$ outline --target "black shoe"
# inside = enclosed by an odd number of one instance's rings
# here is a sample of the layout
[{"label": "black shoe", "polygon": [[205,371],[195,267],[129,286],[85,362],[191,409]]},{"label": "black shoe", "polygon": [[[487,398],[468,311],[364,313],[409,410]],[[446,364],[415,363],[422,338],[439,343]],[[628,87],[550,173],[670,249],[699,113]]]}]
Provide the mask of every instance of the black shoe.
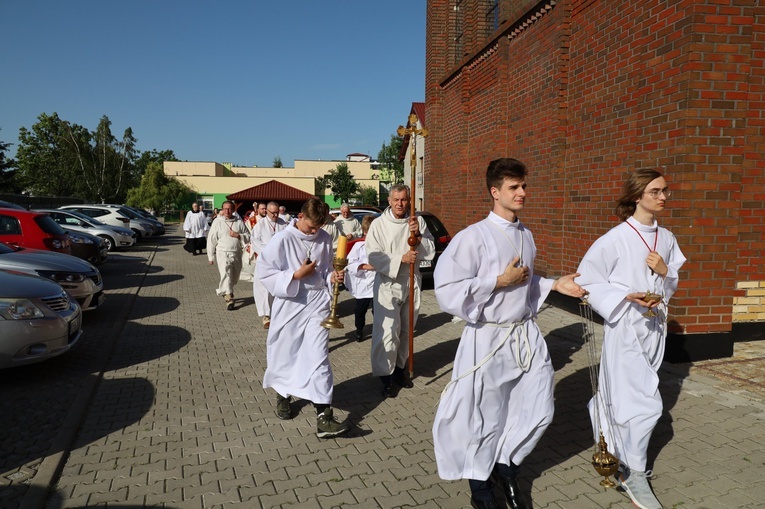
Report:
[{"label": "black shoe", "polygon": [[493,498],[487,501],[477,500],[471,497],[471,506],[475,509],[499,509],[500,507],[497,501]]},{"label": "black shoe", "polygon": [[361,331],[357,331],[355,336],[357,342],[362,342],[363,340],[363,334]]},{"label": "black shoe", "polygon": [[396,367],[394,371],[393,377],[393,381],[398,385],[403,388],[413,388],[414,386],[406,373],[405,369]]},{"label": "black shoe", "polygon": [[283,420],[288,420],[292,418],[291,409],[290,405],[291,397],[283,397],[277,394],[277,408],[276,413],[277,417]]},{"label": "black shoe", "polygon": [[500,475],[495,468],[491,478],[494,483],[500,486],[506,498],[509,509],[530,509],[530,507],[525,500],[521,493],[516,479],[506,478]]},{"label": "black shoe", "polygon": [[320,438],[329,438],[340,435],[346,432],[351,428],[347,421],[339,422],[333,417],[333,412],[331,408],[326,408],[317,418],[317,436]]},{"label": "black shoe", "polygon": [[383,386],[382,392],[382,396],[385,398],[395,398],[397,394],[391,384],[386,386]]},{"label": "black shoe", "polygon": [[198,253],[197,252],[193,252],[192,254],[193,256],[197,256]]}]

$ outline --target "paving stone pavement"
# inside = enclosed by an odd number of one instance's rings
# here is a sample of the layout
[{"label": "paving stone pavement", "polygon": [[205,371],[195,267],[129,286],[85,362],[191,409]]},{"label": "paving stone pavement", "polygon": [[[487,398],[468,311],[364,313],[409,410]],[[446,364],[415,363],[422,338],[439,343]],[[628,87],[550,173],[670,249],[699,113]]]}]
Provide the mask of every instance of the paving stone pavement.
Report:
[{"label": "paving stone pavement", "polygon": [[[237,286],[236,311],[225,311],[223,300],[215,296],[217,269],[207,264],[206,257],[188,255],[173,228],[146,259],[147,272],[135,286],[135,299],[125,301],[126,322],[115,326],[114,346],[91,391],[78,387],[87,402],[61,422],[61,430],[73,429],[74,442],[64,451],[52,447],[19,507],[72,508],[76,507],[259,508],[455,508],[470,507],[467,482],[444,482],[437,476],[432,445],[431,426],[440,392],[451,376],[451,365],[463,325],[439,310],[432,289],[425,289],[415,343],[415,387],[385,401],[379,394],[379,381],[369,374],[370,323],[364,343],[353,338],[353,301],[345,291],[337,313],[346,328],[330,330],[330,355],[335,377],[334,413],[356,424],[350,435],[329,440],[315,437],[315,415],[311,405],[298,401],[296,418],[283,422],[275,416],[275,393],[262,389],[266,336],[255,311],[249,282]],[[665,411],[651,442],[649,461],[654,464],[653,489],[666,508],[760,508],[765,494],[765,393],[726,379],[723,361],[701,365],[665,365],[660,372]],[[622,492],[602,489],[590,462],[593,450],[586,404],[591,395],[587,357],[578,316],[547,305],[537,320],[545,335],[556,372],[556,417],[541,441],[522,467],[521,488],[532,497],[534,508],[612,508],[633,506]],[[55,483],[44,498],[46,482]]]}]

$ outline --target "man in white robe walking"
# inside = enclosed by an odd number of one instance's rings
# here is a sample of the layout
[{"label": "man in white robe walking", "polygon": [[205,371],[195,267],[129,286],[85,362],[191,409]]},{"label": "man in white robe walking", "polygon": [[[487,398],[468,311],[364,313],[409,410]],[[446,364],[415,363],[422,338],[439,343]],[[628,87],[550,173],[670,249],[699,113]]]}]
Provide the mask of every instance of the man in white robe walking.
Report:
[{"label": "man in white robe walking", "polygon": [[[409,278],[410,270],[415,270],[414,319],[413,328],[416,323],[420,305],[421,279],[418,263],[422,260],[432,260],[435,254],[434,241],[422,217],[410,217],[410,199],[409,188],[404,185],[394,185],[389,192],[389,206],[370,226],[365,243],[369,263],[375,270],[373,313],[374,317],[371,350],[372,375],[380,378],[383,385],[382,393],[384,397],[396,397],[393,382],[404,389],[414,387],[405,370],[410,353],[409,348]],[[411,231],[419,240],[415,250],[410,250],[408,243]]]},{"label": "man in white robe walking", "polygon": [[348,421],[338,422],[334,417],[331,405],[333,392],[333,375],[329,359],[329,330],[321,326],[321,321],[329,316],[331,298],[329,289],[333,282],[343,280],[343,272],[334,271],[332,265],[333,253],[329,236],[321,227],[325,219],[323,204],[318,198],[310,198],[303,206],[297,220],[273,237],[262,252],[257,265],[257,275],[274,298],[273,305],[273,317],[267,339],[267,368],[263,378],[263,388],[273,388],[277,393],[277,417],[287,420],[292,418],[291,397],[295,396],[312,402],[317,412],[317,436],[321,438],[334,437],[349,430]]},{"label": "man in white robe walking", "polygon": [[[589,407],[596,443],[601,430],[612,452],[622,463],[616,480],[637,506],[646,509],[658,509],[662,507],[649,485],[646,472],[647,452],[651,435],[662,413],[663,407],[658,387],[659,383],[658,370],[663,360],[667,330],[667,303],[678,287],[678,273],[685,260],[673,234],[657,224],[656,215],[664,210],[670,192],[661,173],[652,169],[640,169],[631,173],[626,180],[615,211],[622,222],[597,240],[586,253],[578,269],[582,275],[579,282],[589,294],[588,301],[594,311],[604,318],[604,337],[599,376],[600,398],[590,401]],[[648,293],[661,298],[654,301]]]},{"label": "man in white robe walking", "polygon": [[192,205],[192,210],[187,213],[184,219],[183,229],[187,240],[184,249],[194,255],[201,254],[206,245],[206,235],[209,229],[206,216],[196,201]]},{"label": "man in white robe walking", "polygon": [[501,485],[511,509],[528,509],[528,505],[518,489],[517,476],[520,464],[533,449],[552,420],[554,373],[544,339],[534,319],[550,291],[555,290],[568,296],[581,297],[585,291],[573,281],[577,274],[567,275],[555,280],[534,275],[534,262],[537,250],[531,233],[518,218],[526,199],[526,166],[511,157],[491,161],[487,169],[486,184],[493,200],[493,209],[487,218],[458,233],[440,257],[434,273],[436,298],[442,310],[466,320],[466,325],[455,356],[452,379],[444,389],[433,425],[434,446],[439,476],[446,480],[468,479],[471,490],[471,503],[474,508],[499,508],[492,492],[494,483]]},{"label": "man in white robe walking", "polygon": [[232,201],[225,201],[222,206],[221,212],[211,225],[208,237],[208,259],[210,266],[217,262],[220,279],[216,294],[223,297],[228,310],[234,310],[234,298],[233,289],[239,279],[242,267],[242,259],[243,247],[249,240],[249,234],[241,219],[233,217],[234,205]]},{"label": "man in white robe walking", "polygon": [[[263,250],[276,233],[283,230],[287,227],[287,223],[278,216],[279,208],[277,203],[272,201],[266,205],[266,216],[257,222],[252,231],[250,246],[250,254],[253,258],[251,263],[255,266],[255,271],[257,266],[257,260]],[[273,301],[273,297],[262,283],[258,277],[253,277],[253,294],[256,307],[258,314],[261,318],[263,327],[267,329],[270,327],[271,305]]]},{"label": "man in white robe walking", "polygon": [[340,211],[341,215],[334,222],[335,225],[340,235],[345,235],[350,240],[360,237],[362,234],[362,229],[360,221],[354,217],[354,216],[351,212],[349,204],[343,203],[341,206]]}]

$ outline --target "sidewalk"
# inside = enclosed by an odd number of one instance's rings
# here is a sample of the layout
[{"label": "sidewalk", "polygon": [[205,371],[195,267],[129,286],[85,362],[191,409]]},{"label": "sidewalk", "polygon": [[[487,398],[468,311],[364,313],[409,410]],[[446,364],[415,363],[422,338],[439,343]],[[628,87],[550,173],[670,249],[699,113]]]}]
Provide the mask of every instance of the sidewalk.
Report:
[{"label": "sidewalk", "polygon": [[[218,271],[204,257],[187,255],[172,230],[160,242],[92,399],[76,439],[46,506],[51,509],[79,507],[258,508],[391,508],[404,507],[469,508],[468,482],[444,482],[437,477],[432,446],[431,425],[440,392],[451,376],[451,365],[463,325],[439,310],[432,289],[425,291],[416,333],[414,390],[402,390],[396,399],[382,400],[378,380],[370,377],[369,339],[359,344],[353,338],[353,302],[344,291],[338,315],[347,328],[330,331],[330,353],[335,379],[334,407],[338,418],[349,417],[357,426],[349,436],[324,441],[315,437],[315,415],[310,405],[303,405],[292,421],[280,421],[275,415],[275,393],[262,389],[266,336],[255,311],[249,283],[237,286],[236,311],[225,312],[223,300],[214,296]],[[748,362],[760,374],[759,383],[734,383],[722,375],[731,360],[685,365],[664,365],[661,387],[666,409],[652,440],[648,463],[654,461],[654,490],[666,508],[760,508],[765,494],[765,398],[761,350],[754,346]],[[556,417],[544,437],[523,466],[521,488],[532,497],[533,507],[577,509],[633,507],[624,493],[602,489],[590,461],[593,450],[586,404],[591,395],[586,352],[582,349],[580,317],[547,306],[537,320],[546,337],[556,372]]]}]

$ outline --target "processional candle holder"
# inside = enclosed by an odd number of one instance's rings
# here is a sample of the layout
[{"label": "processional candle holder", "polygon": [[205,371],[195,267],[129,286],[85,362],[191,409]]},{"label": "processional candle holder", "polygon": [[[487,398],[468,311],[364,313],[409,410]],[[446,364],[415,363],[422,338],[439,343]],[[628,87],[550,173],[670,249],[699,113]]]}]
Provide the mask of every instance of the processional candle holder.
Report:
[{"label": "processional candle holder", "polygon": [[[336,280],[333,285],[333,295],[331,304],[330,315],[328,318],[322,321],[320,325],[328,329],[337,328],[345,328],[336,315],[337,306],[340,290],[340,282]],[[341,235],[338,239],[336,254],[333,260],[333,268],[338,272],[344,271],[348,264],[346,253],[347,241],[347,237]]]}]

